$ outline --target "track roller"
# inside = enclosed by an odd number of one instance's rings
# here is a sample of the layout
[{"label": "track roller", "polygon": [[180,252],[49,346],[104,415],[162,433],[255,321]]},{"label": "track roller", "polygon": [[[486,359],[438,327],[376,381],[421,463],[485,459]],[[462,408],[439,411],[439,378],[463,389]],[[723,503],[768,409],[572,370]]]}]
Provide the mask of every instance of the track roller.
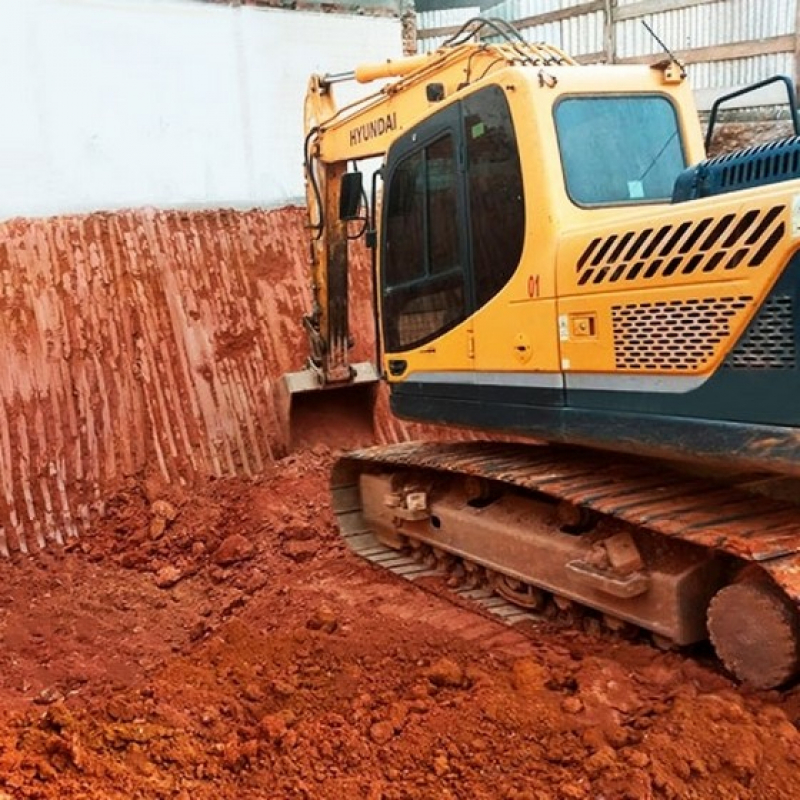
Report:
[{"label": "track roller", "polygon": [[710,638],[718,656],[728,670],[739,679],[759,689],[775,688],[795,677],[800,669],[800,622],[796,610],[766,581],[748,580],[726,586],[712,598],[708,611],[708,627]]},{"label": "track roller", "polygon": [[546,603],[546,594],[542,590],[499,572],[490,572],[489,581],[492,590],[499,596],[523,608],[538,611],[542,610]]}]

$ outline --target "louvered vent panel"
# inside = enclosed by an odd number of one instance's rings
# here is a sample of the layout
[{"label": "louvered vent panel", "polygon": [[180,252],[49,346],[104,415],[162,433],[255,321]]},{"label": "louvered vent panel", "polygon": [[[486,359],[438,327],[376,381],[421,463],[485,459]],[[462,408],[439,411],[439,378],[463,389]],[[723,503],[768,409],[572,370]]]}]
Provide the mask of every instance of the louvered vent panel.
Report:
[{"label": "louvered vent panel", "polygon": [[751,327],[727,359],[724,366],[733,369],[794,369],[796,365],[796,349],[794,331],[794,316],[793,301],[791,295],[774,295],[765,302]]},{"label": "louvered vent panel", "polygon": [[740,296],[618,305],[612,306],[612,315],[616,365],[619,370],[693,372],[702,369],[715,354],[721,342],[730,336],[732,320],[744,312],[752,301],[752,297]]},{"label": "louvered vent panel", "polygon": [[694,274],[704,277],[712,273],[723,273],[740,267],[756,268],[762,265],[785,235],[784,205],[762,210],[752,209],[740,214],[729,214],[646,229],[638,232],[632,231],[591,240],[576,264],[579,285],[590,287],[601,284],[624,284],[629,281],[645,281],[657,278],[665,279]]}]

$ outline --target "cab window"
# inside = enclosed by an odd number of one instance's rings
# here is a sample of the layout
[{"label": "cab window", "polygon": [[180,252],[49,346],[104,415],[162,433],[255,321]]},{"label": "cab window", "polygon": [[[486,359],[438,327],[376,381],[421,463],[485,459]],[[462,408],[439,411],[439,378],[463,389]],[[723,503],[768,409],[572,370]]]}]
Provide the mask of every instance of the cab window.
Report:
[{"label": "cab window", "polygon": [[476,302],[478,308],[491,300],[510,279],[519,265],[525,235],[525,214],[522,177],[517,141],[509,107],[502,89],[492,85],[463,100],[463,130],[467,163],[467,192],[469,205],[471,246]]},{"label": "cab window", "polygon": [[566,186],[570,198],[579,205],[637,204],[670,201],[676,178],[686,166],[676,111],[668,99],[659,95],[569,97],[562,100],[555,109],[555,122]]},{"label": "cab window", "polygon": [[454,136],[447,133],[403,159],[392,172],[387,193],[386,234],[384,256],[384,315],[386,322],[386,344],[389,351],[408,349],[423,344],[466,318],[467,310],[463,264],[460,250],[456,153]]}]

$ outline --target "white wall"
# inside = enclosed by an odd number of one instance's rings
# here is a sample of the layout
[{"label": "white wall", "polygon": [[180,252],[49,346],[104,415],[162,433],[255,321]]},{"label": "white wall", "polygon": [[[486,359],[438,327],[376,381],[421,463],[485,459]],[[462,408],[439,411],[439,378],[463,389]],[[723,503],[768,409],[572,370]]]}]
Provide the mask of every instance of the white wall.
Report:
[{"label": "white wall", "polygon": [[242,208],[283,203],[302,197],[302,104],[309,73],[344,71],[365,60],[380,60],[401,55],[400,23],[392,19],[210,5],[190,0],[0,0],[0,96],[3,110],[0,128],[0,219],[143,206],[167,208],[232,207]]}]

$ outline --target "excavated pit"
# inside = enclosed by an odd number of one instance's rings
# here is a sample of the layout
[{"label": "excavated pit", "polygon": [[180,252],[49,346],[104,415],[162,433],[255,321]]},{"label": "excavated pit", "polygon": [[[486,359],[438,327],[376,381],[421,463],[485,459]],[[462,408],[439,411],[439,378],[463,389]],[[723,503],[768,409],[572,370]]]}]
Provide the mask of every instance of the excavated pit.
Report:
[{"label": "excavated pit", "polygon": [[[616,638],[543,622],[532,637],[377,570],[348,552],[336,533],[328,496],[328,472],[339,448],[442,434],[395,421],[380,390],[372,417],[343,393],[327,406],[295,407],[301,425],[288,444],[271,389],[283,372],[300,368],[305,356],[299,317],[308,308],[303,217],[297,208],[268,212],[126,212],[65,219],[9,222],[0,227],[0,401],[0,526],[9,555],[0,562],[0,800],[74,798],[294,798],[572,800],[706,797],[790,800],[797,797],[799,691],[759,694],[735,687],[715,667]],[[366,360],[372,352],[367,259],[357,257],[353,266],[355,360]]]}]

